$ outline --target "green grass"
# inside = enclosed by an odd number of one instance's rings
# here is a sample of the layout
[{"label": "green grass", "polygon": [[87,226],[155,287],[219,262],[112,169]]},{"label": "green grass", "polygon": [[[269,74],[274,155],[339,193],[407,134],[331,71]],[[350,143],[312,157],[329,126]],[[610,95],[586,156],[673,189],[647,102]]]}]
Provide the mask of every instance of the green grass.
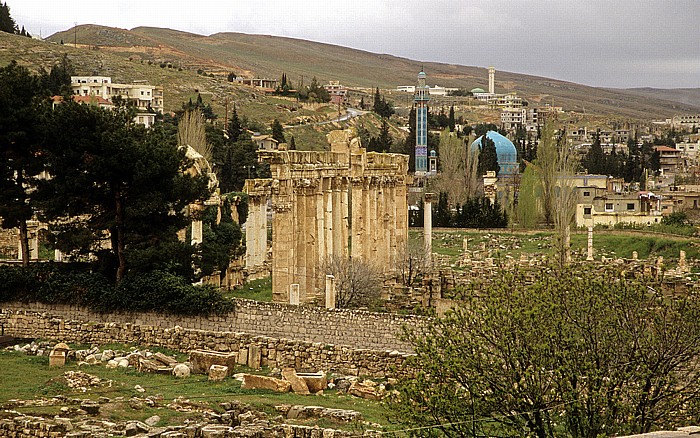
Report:
[{"label": "green grass", "polygon": [[[492,250],[492,256],[498,258],[510,256],[517,259],[522,253],[530,257],[537,255],[552,255],[554,234],[552,231],[521,231],[497,230],[471,231],[442,229],[438,231],[433,230],[433,252],[447,257],[451,263],[456,262],[463,253],[463,238],[468,238],[468,248],[472,251],[479,251],[483,242]],[[605,256],[609,258],[632,258],[633,251],[637,251],[639,260],[662,256],[666,262],[671,261],[675,263],[679,258],[680,251],[684,249],[688,260],[700,258],[699,242],[697,238],[670,235],[650,234],[639,231],[609,230],[594,232],[593,244],[596,259]],[[574,252],[585,254],[587,247],[587,232],[572,232],[571,244]],[[422,232],[416,229],[409,231],[409,239],[422,243],[423,236]]]},{"label": "green grass", "polygon": [[226,293],[225,296],[233,298],[239,298],[265,302],[272,302],[272,281],[270,277],[260,279],[251,281],[238,288]]},{"label": "green grass", "polygon": [[[142,421],[154,415],[162,417],[159,425],[181,424],[188,418],[193,418],[199,414],[176,411],[165,406],[180,396],[207,409],[222,412],[219,402],[238,400],[273,416],[277,415],[274,406],[282,404],[316,405],[331,408],[356,410],[362,413],[365,420],[386,425],[388,412],[384,404],[326,390],[322,396],[304,396],[291,393],[276,393],[271,391],[242,389],[239,382],[231,377],[221,382],[209,382],[205,375],[193,375],[186,379],[177,379],[169,375],[141,373],[133,369],[109,369],[102,365],[77,368],[76,362],[70,361],[62,368],[49,368],[47,357],[30,356],[14,352],[0,351],[0,408],[11,400],[29,400],[42,397],[49,398],[60,395],[75,398],[96,400],[101,397],[109,397],[110,403],[101,406],[101,415],[111,421],[134,420]],[[91,388],[86,392],[70,388],[62,377],[65,372],[77,370],[91,374],[111,383]],[[12,408],[26,414],[51,416],[60,414],[61,406],[56,406]],[[154,407],[143,404],[133,407],[129,405],[129,400],[135,397],[142,400],[149,397],[159,400]],[[349,430],[355,429],[359,425],[335,423],[324,419],[322,424],[327,427]],[[125,349],[123,345],[114,344],[101,348]],[[235,372],[252,372],[247,367],[241,366]],[[146,391],[142,393],[133,389],[138,384]],[[303,424],[318,424],[315,420]]]}]

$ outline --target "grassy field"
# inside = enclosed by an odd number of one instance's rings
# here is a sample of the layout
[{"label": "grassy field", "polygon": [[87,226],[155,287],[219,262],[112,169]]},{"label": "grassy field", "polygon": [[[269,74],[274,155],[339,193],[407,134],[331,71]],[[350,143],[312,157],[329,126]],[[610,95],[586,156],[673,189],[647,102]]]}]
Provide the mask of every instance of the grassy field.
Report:
[{"label": "grassy field", "polygon": [[[482,244],[491,249],[494,257],[509,257],[519,258],[521,254],[526,254],[529,258],[533,256],[552,255],[552,247],[554,235],[552,231],[522,231],[496,230],[481,231],[477,230],[460,230],[441,229],[433,231],[433,252],[446,256],[454,263],[463,252],[463,240],[467,237],[469,250],[479,250]],[[597,260],[603,256],[610,258],[632,258],[633,251],[637,251],[639,260],[663,256],[666,262],[677,263],[681,249],[685,251],[688,260],[700,258],[700,242],[697,238],[663,235],[655,235],[639,231],[595,231],[593,240],[594,254]],[[574,231],[571,241],[573,253],[585,258],[587,248],[587,232]],[[415,229],[410,231],[410,238],[416,241],[422,241],[422,231]]]},{"label": "grassy field", "polygon": [[[162,417],[158,426],[181,424],[188,418],[194,418],[202,414],[195,412],[182,412],[167,406],[178,398],[185,398],[202,410],[222,413],[219,403],[234,400],[251,405],[256,409],[276,417],[275,405],[284,404],[316,405],[330,408],[349,409],[361,412],[365,420],[373,423],[388,424],[386,407],[381,402],[369,401],[327,389],[323,395],[302,396],[291,393],[275,393],[271,391],[241,389],[240,382],[232,378],[228,378],[221,382],[209,382],[205,375],[193,375],[185,379],[177,379],[173,376],[141,373],[132,369],[109,369],[102,365],[77,367],[76,363],[69,361],[64,368],[48,367],[48,357],[30,356],[17,352],[0,351],[0,407],[12,405],[11,400],[31,400],[41,398],[50,398],[61,395],[70,398],[97,400],[103,396],[111,400],[101,406],[101,416],[111,421],[134,420],[142,421],[154,415]],[[63,377],[65,372],[79,370],[98,377],[103,381],[102,385],[91,387],[85,392],[69,387]],[[12,407],[23,414],[49,416],[58,415],[66,403],[51,406]],[[324,419],[323,426],[356,431],[362,425],[334,423]],[[133,402],[134,398],[143,401],[146,397],[157,400],[155,407],[145,403]],[[319,424],[319,420],[305,420],[299,424]],[[241,367],[235,372],[252,372],[247,367]],[[144,388],[146,392],[140,392],[135,389],[136,384]]]}]

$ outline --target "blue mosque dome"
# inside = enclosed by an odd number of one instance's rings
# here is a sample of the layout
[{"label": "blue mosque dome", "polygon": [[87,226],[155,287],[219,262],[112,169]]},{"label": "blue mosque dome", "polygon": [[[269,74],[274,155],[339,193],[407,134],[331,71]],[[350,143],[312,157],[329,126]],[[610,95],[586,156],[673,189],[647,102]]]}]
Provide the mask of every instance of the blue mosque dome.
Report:
[{"label": "blue mosque dome", "polygon": [[[485,135],[494,142],[497,154],[497,160],[500,167],[499,176],[510,175],[518,173],[519,167],[517,155],[517,150],[513,143],[509,139],[495,131],[488,131]],[[482,137],[477,138],[472,144],[470,148],[481,147]]]}]

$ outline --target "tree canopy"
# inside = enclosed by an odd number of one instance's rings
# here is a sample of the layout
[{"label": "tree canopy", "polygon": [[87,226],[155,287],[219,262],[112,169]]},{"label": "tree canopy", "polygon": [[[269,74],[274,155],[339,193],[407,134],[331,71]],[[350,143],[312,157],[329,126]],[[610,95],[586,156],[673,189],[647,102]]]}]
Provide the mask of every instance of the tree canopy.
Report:
[{"label": "tree canopy", "polygon": [[699,406],[695,401],[700,393],[700,301],[695,295],[667,296],[659,292],[659,285],[646,278],[627,278],[613,269],[590,269],[574,267],[544,275],[529,276],[520,271],[504,272],[489,282],[464,292],[458,308],[433,321],[424,331],[408,329],[407,338],[413,343],[416,355],[408,360],[413,372],[400,382],[393,406],[397,418],[411,426],[425,428],[413,432],[418,436],[474,437],[479,436],[593,437],[648,432],[657,428],[684,425],[696,420]]},{"label": "tree canopy", "polygon": [[[118,283],[130,270],[153,268],[158,264],[177,263],[171,260],[153,260],[157,256],[164,258],[173,254],[172,247],[178,247],[177,233],[190,222],[185,216],[185,206],[208,197],[206,176],[195,177],[185,172],[190,164],[185,157],[185,151],[176,147],[175,139],[158,129],[148,129],[134,123],[132,110],[123,107],[107,110],[89,105],[81,105],[70,101],[57,106],[47,121],[46,155],[48,172],[53,176],[41,183],[39,192],[44,217],[50,224],[56,247],[67,253],[96,253],[103,265]],[[189,259],[183,262],[182,269],[187,269],[191,263]]]}]

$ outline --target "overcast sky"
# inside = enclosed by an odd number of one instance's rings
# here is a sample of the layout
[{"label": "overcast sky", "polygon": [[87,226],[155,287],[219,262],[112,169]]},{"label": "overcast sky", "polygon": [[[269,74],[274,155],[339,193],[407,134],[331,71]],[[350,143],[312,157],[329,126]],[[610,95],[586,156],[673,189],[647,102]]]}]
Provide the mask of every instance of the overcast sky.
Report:
[{"label": "overcast sky", "polygon": [[163,27],[207,35],[228,31],[282,36],[312,40],[421,60],[485,67],[492,65],[498,70],[530,74],[603,87],[655,87],[659,88],[700,87],[700,0],[298,0],[237,0],[163,1],[112,0],[103,2],[84,0],[5,0],[15,21],[32,33],[47,36],[78,24],[97,24],[129,29],[139,26]]}]

